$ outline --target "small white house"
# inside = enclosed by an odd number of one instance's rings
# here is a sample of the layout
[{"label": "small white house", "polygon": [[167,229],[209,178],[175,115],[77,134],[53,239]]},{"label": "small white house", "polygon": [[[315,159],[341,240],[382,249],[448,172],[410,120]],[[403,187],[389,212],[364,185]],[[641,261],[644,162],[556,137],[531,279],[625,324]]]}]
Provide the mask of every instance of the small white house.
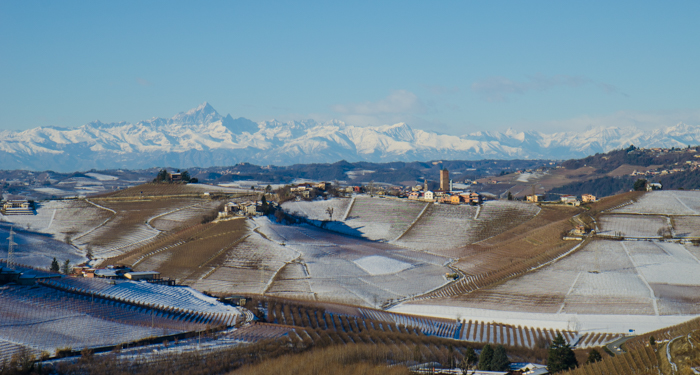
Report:
[{"label": "small white house", "polygon": [[426,191],[423,196],[423,199],[426,200],[433,201],[435,200],[435,196],[434,192],[430,191]]}]

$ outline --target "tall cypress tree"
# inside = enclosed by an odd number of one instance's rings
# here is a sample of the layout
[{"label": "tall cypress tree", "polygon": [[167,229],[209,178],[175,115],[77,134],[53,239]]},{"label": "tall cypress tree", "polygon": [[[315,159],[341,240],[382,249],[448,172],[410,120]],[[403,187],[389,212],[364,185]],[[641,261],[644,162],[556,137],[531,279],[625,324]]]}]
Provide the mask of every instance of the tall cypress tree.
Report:
[{"label": "tall cypress tree", "polygon": [[50,270],[54,272],[59,272],[60,268],[60,266],[56,258],[54,257],[52,262],[51,263]]},{"label": "tall cypress tree", "polygon": [[492,347],[487,343],[482,349],[479,358],[478,369],[484,371],[492,371],[492,364],[494,352]]},{"label": "tall cypress tree", "polygon": [[578,365],[574,352],[566,342],[560,333],[558,334],[551,344],[548,355],[547,368],[550,373],[554,373],[569,369],[576,368]]}]

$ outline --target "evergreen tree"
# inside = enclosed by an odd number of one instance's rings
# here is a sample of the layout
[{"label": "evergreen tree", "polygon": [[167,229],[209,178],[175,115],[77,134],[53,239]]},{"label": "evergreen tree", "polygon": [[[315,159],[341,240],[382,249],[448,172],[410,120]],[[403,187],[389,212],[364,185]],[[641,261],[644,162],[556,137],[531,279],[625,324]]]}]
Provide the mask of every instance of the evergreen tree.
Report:
[{"label": "evergreen tree", "polygon": [[469,347],[466,351],[462,361],[459,366],[462,371],[462,375],[467,375],[469,370],[471,370],[478,361],[478,358],[473,348]]},{"label": "evergreen tree", "polygon": [[504,347],[500,344],[495,347],[491,364],[491,371],[510,371],[510,362],[508,358]]},{"label": "evergreen tree", "polygon": [[265,195],[262,195],[261,198],[261,209],[264,215],[268,215],[270,212],[270,206],[265,197]]},{"label": "evergreen tree", "polygon": [[596,349],[593,349],[589,352],[588,357],[586,363],[588,364],[597,362],[602,360],[602,356],[601,355]]},{"label": "evergreen tree", "polygon": [[554,373],[574,368],[578,366],[578,363],[576,359],[575,354],[568,344],[565,341],[561,334],[558,334],[550,346],[548,355],[547,368],[550,373]]},{"label": "evergreen tree", "polygon": [[186,169],[185,171],[181,173],[181,177],[183,182],[190,182],[191,179],[188,171]]},{"label": "evergreen tree", "polygon": [[56,258],[54,257],[51,263],[50,270],[54,272],[59,272],[60,268],[59,264]]},{"label": "evergreen tree", "polygon": [[61,272],[64,274],[68,274],[72,271],[72,267],[70,265],[70,260],[66,259],[61,268]]},{"label": "evergreen tree", "polygon": [[637,191],[642,191],[646,190],[646,186],[647,180],[645,179],[640,179],[636,180],[633,186],[634,190]]},{"label": "evergreen tree", "polygon": [[478,369],[484,371],[492,371],[492,364],[494,352],[492,347],[487,343],[482,349],[481,353],[480,353],[478,365]]},{"label": "evergreen tree", "polygon": [[508,190],[507,198],[510,202],[511,201],[513,200],[513,196],[511,192],[509,191]]},{"label": "evergreen tree", "polygon": [[156,177],[154,178],[153,182],[164,182],[168,180],[168,173],[166,169],[161,169],[158,173]]}]

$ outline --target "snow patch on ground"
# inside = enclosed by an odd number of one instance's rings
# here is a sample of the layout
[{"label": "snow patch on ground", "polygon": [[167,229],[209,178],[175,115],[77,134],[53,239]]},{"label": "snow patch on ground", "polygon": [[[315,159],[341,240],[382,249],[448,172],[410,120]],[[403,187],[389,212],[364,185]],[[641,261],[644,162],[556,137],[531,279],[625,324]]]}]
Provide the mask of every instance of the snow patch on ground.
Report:
[{"label": "snow patch on ground", "polygon": [[413,265],[393,259],[381,256],[368,256],[353,261],[362,269],[372,275],[380,275],[397,273],[412,267]]},{"label": "snow patch on ground", "polygon": [[91,177],[100,181],[111,181],[118,180],[118,177],[114,176],[90,172],[92,173],[87,173],[84,175]]},{"label": "snow patch on ground", "polygon": [[60,196],[73,194],[71,193],[73,192],[68,192],[60,189],[52,188],[36,188],[33,190],[46,194]]},{"label": "snow patch on ground", "polygon": [[533,175],[530,173],[522,173],[516,180],[516,181],[521,182],[528,182],[529,178]]}]

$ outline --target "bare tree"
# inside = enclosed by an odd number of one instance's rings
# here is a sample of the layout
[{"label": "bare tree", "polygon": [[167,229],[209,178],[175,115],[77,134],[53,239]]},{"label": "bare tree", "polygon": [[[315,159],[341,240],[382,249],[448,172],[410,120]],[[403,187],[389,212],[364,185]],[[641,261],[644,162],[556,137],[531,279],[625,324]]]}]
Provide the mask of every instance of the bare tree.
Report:
[{"label": "bare tree", "polygon": [[329,216],[330,217],[330,221],[334,220],[332,219],[334,210],[333,207],[327,207],[326,212]]}]

